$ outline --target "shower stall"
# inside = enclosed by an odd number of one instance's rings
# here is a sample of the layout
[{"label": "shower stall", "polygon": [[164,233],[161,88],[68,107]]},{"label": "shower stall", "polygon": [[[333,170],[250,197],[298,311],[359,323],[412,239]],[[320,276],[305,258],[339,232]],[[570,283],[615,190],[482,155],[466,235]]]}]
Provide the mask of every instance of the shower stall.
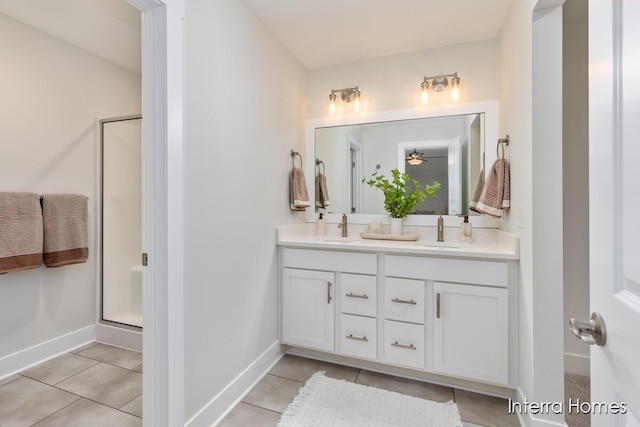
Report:
[{"label": "shower stall", "polygon": [[107,324],[142,330],[142,277],[143,271],[141,263],[142,243],[142,230],[141,226],[142,212],[142,117],[138,115],[100,120],[101,150],[101,221],[100,239],[101,243],[100,278],[101,288],[101,321]]}]

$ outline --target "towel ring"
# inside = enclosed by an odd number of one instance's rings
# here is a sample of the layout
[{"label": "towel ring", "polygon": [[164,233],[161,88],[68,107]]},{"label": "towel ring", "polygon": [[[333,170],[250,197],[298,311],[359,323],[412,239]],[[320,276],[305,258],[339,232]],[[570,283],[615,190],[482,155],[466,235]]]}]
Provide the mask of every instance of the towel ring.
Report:
[{"label": "towel ring", "polygon": [[[498,142],[496,148],[496,155],[498,159],[503,158],[504,158],[504,145],[505,145],[509,146],[510,140],[509,134],[505,136],[507,137],[500,139],[498,139]],[[502,149],[502,156],[501,158],[499,152],[500,146]]]},{"label": "towel ring", "polygon": [[293,151],[295,150],[291,149],[291,153],[292,163],[293,168],[295,168],[295,157],[298,156],[300,160],[300,168],[302,168],[303,164],[303,160],[301,154],[297,151]]},{"label": "towel ring", "polygon": [[316,164],[318,167],[319,168],[321,164],[322,166],[322,172],[321,172],[324,176],[325,172],[325,166],[323,161],[318,159],[316,159]]}]

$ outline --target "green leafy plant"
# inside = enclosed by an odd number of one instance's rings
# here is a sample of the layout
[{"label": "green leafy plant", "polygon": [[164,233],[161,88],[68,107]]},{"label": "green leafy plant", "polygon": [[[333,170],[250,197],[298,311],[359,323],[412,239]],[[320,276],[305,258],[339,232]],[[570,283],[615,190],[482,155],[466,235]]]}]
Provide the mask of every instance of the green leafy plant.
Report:
[{"label": "green leafy plant", "polygon": [[[411,178],[408,174],[402,173],[397,169],[391,169],[392,179],[391,181],[382,174],[374,172],[369,180],[363,178],[362,182],[370,186],[381,190],[385,197],[385,210],[389,213],[392,218],[405,218],[419,202],[426,200],[427,196],[437,197],[437,191],[442,186],[438,181],[434,181],[433,185],[426,184],[423,190],[419,181]],[[413,187],[410,192],[407,183],[411,183]]]}]

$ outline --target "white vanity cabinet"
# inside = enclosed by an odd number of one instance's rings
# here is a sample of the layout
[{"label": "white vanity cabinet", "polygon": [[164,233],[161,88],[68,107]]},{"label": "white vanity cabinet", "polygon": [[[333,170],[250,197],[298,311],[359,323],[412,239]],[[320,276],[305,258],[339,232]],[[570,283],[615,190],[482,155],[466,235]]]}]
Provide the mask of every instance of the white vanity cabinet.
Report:
[{"label": "white vanity cabinet", "polygon": [[282,342],[286,344],[333,352],[336,346],[335,341],[336,302],[339,297],[344,308],[345,319],[341,324],[342,347],[350,355],[375,359],[376,339],[375,327],[376,305],[376,284],[377,256],[373,254],[284,248],[282,252]]},{"label": "white vanity cabinet", "polygon": [[445,376],[500,386],[514,387],[516,301],[515,270],[517,264],[511,259],[484,259],[477,257],[453,257],[382,251],[317,249],[284,246],[280,248],[282,275],[282,343],[310,350],[321,350],[325,354],[315,356],[344,362],[344,357],[351,358],[349,363],[374,363],[378,369],[403,372],[408,369],[438,376],[441,380]]},{"label": "white vanity cabinet", "polygon": [[322,271],[314,271],[285,268],[283,272],[283,309],[282,313],[283,323],[282,333],[283,342],[321,350],[334,351],[334,289],[334,273]]}]

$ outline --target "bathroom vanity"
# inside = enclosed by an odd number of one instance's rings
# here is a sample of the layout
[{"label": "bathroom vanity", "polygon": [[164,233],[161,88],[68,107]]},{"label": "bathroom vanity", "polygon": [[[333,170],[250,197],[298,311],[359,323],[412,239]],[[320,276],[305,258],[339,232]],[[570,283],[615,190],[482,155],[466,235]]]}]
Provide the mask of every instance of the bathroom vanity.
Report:
[{"label": "bathroom vanity", "polygon": [[[281,341],[293,353],[396,374],[482,389],[482,385],[495,386],[493,393],[516,387],[515,371],[518,246],[518,238],[494,229],[474,230],[475,244],[462,244],[450,238],[443,243],[435,242],[433,227],[414,227],[422,235],[417,242],[405,242],[336,237],[314,237],[312,223],[278,228],[281,281]],[[357,225],[349,235],[359,236]],[[450,230],[450,237],[458,230]]]}]

